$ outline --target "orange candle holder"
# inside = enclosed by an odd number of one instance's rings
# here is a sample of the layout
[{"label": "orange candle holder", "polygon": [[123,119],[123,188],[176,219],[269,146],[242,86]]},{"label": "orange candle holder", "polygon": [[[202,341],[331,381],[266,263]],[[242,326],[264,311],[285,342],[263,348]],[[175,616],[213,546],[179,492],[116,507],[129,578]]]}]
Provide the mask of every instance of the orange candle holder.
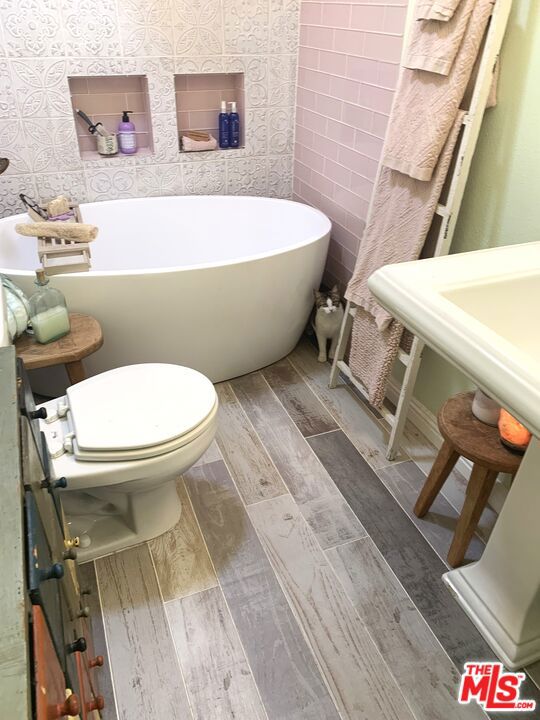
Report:
[{"label": "orange candle holder", "polygon": [[499,415],[498,428],[501,440],[504,445],[515,452],[524,453],[526,450],[531,439],[531,432],[506,410],[501,409]]}]

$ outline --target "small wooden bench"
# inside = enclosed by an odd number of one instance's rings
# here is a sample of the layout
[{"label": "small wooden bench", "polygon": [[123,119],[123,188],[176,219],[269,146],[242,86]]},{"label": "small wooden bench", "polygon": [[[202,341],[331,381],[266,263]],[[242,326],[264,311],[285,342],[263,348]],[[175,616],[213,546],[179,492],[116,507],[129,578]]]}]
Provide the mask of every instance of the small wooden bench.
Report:
[{"label": "small wooden bench", "polygon": [[517,472],[522,457],[505,448],[500,441],[498,429],[481,422],[472,413],[472,405],[473,393],[461,393],[449,399],[440,410],[438,416],[438,425],[444,441],[428,477],[420,493],[413,511],[418,517],[422,517],[427,513],[460,456],[465,457],[473,463],[473,467],[466,491],[466,496],[447,557],[450,567],[456,567],[462,564],[468,547],[490,495],[495,481],[499,473],[508,473],[513,476]]},{"label": "small wooden bench", "polygon": [[100,324],[95,318],[84,314],[76,313],[70,313],[70,321],[71,329],[70,333],[55,341],[45,344],[38,343],[31,335],[25,334],[18,338],[15,344],[16,354],[23,360],[25,367],[29,370],[64,364],[71,385],[84,380],[86,376],[82,360],[100,348],[103,344],[103,336]]}]

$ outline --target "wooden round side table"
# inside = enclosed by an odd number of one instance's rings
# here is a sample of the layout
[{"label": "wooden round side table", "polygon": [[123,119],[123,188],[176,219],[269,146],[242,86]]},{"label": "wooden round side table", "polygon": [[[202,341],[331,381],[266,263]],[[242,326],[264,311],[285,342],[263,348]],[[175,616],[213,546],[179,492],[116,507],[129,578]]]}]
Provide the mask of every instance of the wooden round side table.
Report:
[{"label": "wooden round side table", "polygon": [[513,475],[517,472],[522,456],[512,452],[502,445],[497,428],[481,423],[472,413],[472,405],[473,393],[462,393],[452,397],[443,405],[438,415],[438,425],[444,441],[428,477],[420,493],[414,508],[415,514],[419,517],[425,516],[460,456],[465,457],[473,463],[473,468],[468,482],[464,504],[457,523],[452,543],[447,558],[450,566],[456,567],[462,564],[469,544],[488,500],[495,481],[500,472]]},{"label": "wooden round side table", "polygon": [[16,353],[23,361],[26,369],[30,370],[64,364],[71,385],[84,380],[86,376],[82,360],[100,348],[103,344],[103,336],[100,324],[96,319],[90,316],[78,313],[70,313],[70,321],[71,329],[70,333],[55,341],[45,344],[40,344],[31,335],[25,334],[18,338],[15,344]]}]

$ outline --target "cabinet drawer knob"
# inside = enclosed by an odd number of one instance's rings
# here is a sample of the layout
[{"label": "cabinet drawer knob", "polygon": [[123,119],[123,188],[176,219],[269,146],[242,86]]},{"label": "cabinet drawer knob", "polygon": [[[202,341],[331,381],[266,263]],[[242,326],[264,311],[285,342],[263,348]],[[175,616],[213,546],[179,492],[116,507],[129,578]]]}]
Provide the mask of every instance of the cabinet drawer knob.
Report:
[{"label": "cabinet drawer knob", "polygon": [[81,709],[79,700],[77,695],[71,694],[65,701],[64,703],[56,706],[56,713],[53,718],[61,718],[67,715],[72,716],[79,715]]},{"label": "cabinet drawer knob", "polygon": [[87,644],[84,637],[80,637],[72,643],[67,644],[67,649],[68,653],[85,652],[87,648]]},{"label": "cabinet drawer knob", "polygon": [[89,667],[93,668],[94,667],[102,667],[104,664],[104,660],[103,656],[99,655],[89,661]]},{"label": "cabinet drawer knob", "polygon": [[47,417],[47,412],[46,408],[42,407],[41,408],[31,411],[30,411],[29,415],[30,419],[46,419]]},{"label": "cabinet drawer knob", "polygon": [[98,710],[100,711],[104,709],[105,705],[104,698],[100,695],[93,698],[86,706],[88,711]]},{"label": "cabinet drawer knob", "polygon": [[60,563],[55,563],[47,569],[41,571],[41,580],[43,581],[51,579],[61,579],[64,575],[64,566]]}]

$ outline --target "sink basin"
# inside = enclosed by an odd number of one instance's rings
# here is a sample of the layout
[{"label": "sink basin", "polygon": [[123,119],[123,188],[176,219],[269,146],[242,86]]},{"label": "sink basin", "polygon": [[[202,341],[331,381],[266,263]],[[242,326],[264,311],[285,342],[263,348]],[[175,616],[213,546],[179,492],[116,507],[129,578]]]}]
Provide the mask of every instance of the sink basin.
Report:
[{"label": "sink basin", "polygon": [[540,543],[540,350],[540,242],[536,242],[386,266],[370,276],[369,287],[382,305],[410,330],[465,373],[478,385],[520,420],[534,434],[481,559],[477,562],[446,573],[443,579],[471,619],[500,658],[512,670],[540,660],[540,565],[537,560]]},{"label": "sink basin", "polygon": [[540,325],[536,312],[540,305],[540,242],[535,242],[387,266],[374,273],[369,281],[369,287],[382,304],[406,326],[463,371],[485,391],[503,405],[536,435],[540,437]]}]

